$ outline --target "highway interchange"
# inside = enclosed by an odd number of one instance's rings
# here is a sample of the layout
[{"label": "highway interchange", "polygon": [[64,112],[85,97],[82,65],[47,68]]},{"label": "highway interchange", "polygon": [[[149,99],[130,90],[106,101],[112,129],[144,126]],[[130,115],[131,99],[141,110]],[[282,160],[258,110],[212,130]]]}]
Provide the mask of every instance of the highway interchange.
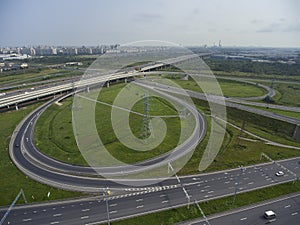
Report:
[{"label": "highway interchange", "polygon": [[[109,217],[111,221],[180,206],[188,205],[187,195],[183,192],[183,186],[190,197],[190,205],[194,200],[199,202],[231,195],[235,190],[239,193],[290,181],[294,181],[299,175],[300,171],[299,158],[279,162],[286,168],[296,174],[296,178],[292,173],[286,172],[283,177],[276,177],[275,173],[282,169],[278,164],[271,163],[208,174],[182,177],[179,184],[176,178],[161,181],[156,186],[134,187],[126,187],[110,181],[105,181],[105,185],[116,190],[115,195],[108,197],[99,196],[91,198],[21,206],[16,207],[9,215],[4,224],[97,224],[107,221],[106,198],[109,204]],[[10,153],[13,160],[22,171],[32,178],[59,188],[82,191],[82,187],[89,192],[102,192],[104,186],[102,179],[89,179],[83,175],[96,173],[89,168],[72,166],[58,162],[39,153],[32,141],[33,126],[40,113],[49,105],[58,100],[53,99],[29,116],[15,129],[10,146]],[[1,106],[14,105],[20,101],[20,96],[9,96],[3,101]],[[300,120],[294,120],[269,113],[270,117],[290,122],[298,125]],[[233,103],[228,98],[227,103],[231,107],[240,107],[248,111],[254,109]],[[178,91],[173,88],[155,85],[158,91],[163,89],[169,93]],[[21,102],[37,97],[37,93],[33,92],[21,98]],[[205,125],[203,120],[197,127],[199,129],[194,141],[200,137],[199,133],[200,129],[205,130]],[[125,78],[129,73],[116,74],[115,79]],[[37,90],[41,97],[50,91],[46,89]],[[202,94],[190,92],[191,97],[204,98]],[[73,84],[64,84],[66,89],[80,87]],[[92,80],[79,86],[84,88],[96,81]],[[101,80],[96,82],[104,82],[110,79],[111,74]],[[252,218],[257,217],[258,211],[253,213]],[[201,115],[194,114],[198,118],[201,122]],[[210,224],[219,224],[217,220]],[[162,159],[155,159],[152,164]],[[59,85],[54,92],[59,91]],[[255,110],[259,115],[261,110]],[[230,216],[228,220],[233,221]],[[3,215],[4,209],[0,214]]]}]

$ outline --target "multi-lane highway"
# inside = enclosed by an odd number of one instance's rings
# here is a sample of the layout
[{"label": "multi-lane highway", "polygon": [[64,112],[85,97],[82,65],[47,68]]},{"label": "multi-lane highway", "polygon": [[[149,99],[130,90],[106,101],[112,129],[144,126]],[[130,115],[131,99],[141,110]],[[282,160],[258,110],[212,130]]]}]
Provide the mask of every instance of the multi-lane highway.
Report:
[{"label": "multi-lane highway", "polygon": [[[260,203],[245,207],[239,209],[210,216],[208,218],[210,225],[222,225],[226,224],[243,225],[269,224],[284,225],[298,225],[300,220],[300,193],[297,193]],[[190,221],[187,222],[179,223],[176,225],[207,225],[207,222],[203,219],[198,220]],[[266,219],[264,216],[264,212],[269,210],[271,210],[276,213],[276,217],[271,219]]]},{"label": "multi-lane highway", "polygon": [[[268,163],[259,165],[214,173],[182,177],[180,186],[175,178],[161,183],[154,187],[126,188],[122,194],[108,197],[109,214],[111,220],[126,218],[175,207],[187,205],[188,201],[182,189],[183,186],[190,196],[191,205],[194,200],[201,202],[224,196],[232,195],[236,189],[238,193],[294,180],[294,176],[287,171],[283,177],[277,177],[275,173],[283,169],[276,164]],[[106,203],[105,198],[99,195],[99,197],[50,203],[46,203],[24,206],[18,206],[9,214],[5,224],[89,224],[96,224],[107,221]],[[300,174],[300,158],[296,158],[290,160],[280,161],[279,163],[294,172],[299,176]],[[232,223],[222,223],[226,225]],[[2,215],[5,211],[1,211]]]}]

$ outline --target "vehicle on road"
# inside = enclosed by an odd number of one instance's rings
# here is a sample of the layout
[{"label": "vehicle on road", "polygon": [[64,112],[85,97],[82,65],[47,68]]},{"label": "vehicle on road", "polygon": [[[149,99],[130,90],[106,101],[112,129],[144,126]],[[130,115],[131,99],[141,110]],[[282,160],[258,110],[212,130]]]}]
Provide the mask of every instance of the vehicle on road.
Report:
[{"label": "vehicle on road", "polygon": [[284,172],[282,171],[278,171],[278,173],[277,171],[275,175],[279,177],[284,175]]},{"label": "vehicle on road", "polygon": [[267,210],[266,212],[265,210],[264,217],[264,218],[268,219],[272,219],[276,218],[276,216],[275,212],[271,210]]}]

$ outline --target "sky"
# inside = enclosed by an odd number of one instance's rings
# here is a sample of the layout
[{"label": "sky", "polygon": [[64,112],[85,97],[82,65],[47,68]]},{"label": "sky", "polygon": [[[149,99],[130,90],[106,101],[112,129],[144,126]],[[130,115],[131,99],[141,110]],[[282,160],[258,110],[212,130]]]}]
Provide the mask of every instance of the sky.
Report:
[{"label": "sky", "polygon": [[223,46],[290,47],[300,47],[300,1],[296,0],[0,0],[0,47],[12,46],[49,45],[88,46],[106,44],[125,44],[129,42],[148,40],[159,40],[172,42],[185,46],[197,46],[218,44],[220,39]]}]

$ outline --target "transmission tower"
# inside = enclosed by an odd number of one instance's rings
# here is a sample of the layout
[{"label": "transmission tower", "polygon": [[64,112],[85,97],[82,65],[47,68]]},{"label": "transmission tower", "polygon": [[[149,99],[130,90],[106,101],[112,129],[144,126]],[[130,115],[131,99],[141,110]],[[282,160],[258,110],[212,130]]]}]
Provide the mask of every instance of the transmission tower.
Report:
[{"label": "transmission tower", "polygon": [[275,87],[274,86],[275,79],[274,77],[271,81],[270,89],[271,88]]},{"label": "transmission tower", "polygon": [[142,127],[141,136],[145,138],[149,136],[150,134],[150,130],[149,125],[150,121],[149,106],[149,98],[147,94],[145,94],[144,101],[144,114],[142,123]]},{"label": "transmission tower", "polygon": [[240,140],[243,133],[245,129],[246,123],[246,122],[247,121],[243,120],[239,135],[236,137],[238,138],[237,141],[237,145],[239,145],[240,144]]}]

